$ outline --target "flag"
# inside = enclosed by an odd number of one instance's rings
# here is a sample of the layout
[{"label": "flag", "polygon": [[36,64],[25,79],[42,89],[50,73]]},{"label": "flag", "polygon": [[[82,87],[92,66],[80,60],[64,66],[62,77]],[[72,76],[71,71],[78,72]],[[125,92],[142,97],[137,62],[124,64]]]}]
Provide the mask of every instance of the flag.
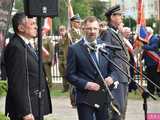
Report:
[{"label": "flag", "polygon": [[137,22],[137,26],[138,40],[140,40],[140,42],[148,43],[148,33],[146,29],[146,25],[145,27],[146,23],[145,22],[144,9],[143,4],[143,0],[138,0],[138,13]]},{"label": "flag", "polygon": [[[46,17],[44,20],[44,24],[42,28],[42,35],[47,35],[47,33],[49,33],[52,29],[52,18],[50,17]],[[44,58],[48,58],[49,57],[49,53],[47,49],[43,46],[42,47],[42,57]]]},{"label": "flag", "polygon": [[42,30],[43,30],[42,33],[45,34],[52,30],[52,18],[50,17],[46,17],[44,20],[44,24]]},{"label": "flag", "polygon": [[137,19],[137,28],[136,33],[137,31],[137,36],[135,41],[133,45],[134,49],[134,52],[137,59],[136,63],[138,64],[134,67],[136,67],[139,66],[140,70],[139,68],[140,72],[140,77],[141,87],[143,84],[143,66],[141,61],[142,55],[142,51],[143,51],[141,47],[143,46],[143,43],[147,43],[147,38],[146,40],[147,36],[147,31],[145,27],[145,23],[146,25],[145,20],[144,11],[143,4],[143,0],[138,0],[138,10],[137,14],[138,12]]},{"label": "flag", "polygon": [[68,32],[70,29],[70,18],[74,16],[73,8],[72,7],[71,0],[68,0],[68,21],[67,25],[68,23],[67,28]]},{"label": "flag", "polygon": [[145,50],[146,55],[148,56],[158,64],[157,67],[157,72],[160,72],[160,56],[156,53],[153,51],[149,51]]}]

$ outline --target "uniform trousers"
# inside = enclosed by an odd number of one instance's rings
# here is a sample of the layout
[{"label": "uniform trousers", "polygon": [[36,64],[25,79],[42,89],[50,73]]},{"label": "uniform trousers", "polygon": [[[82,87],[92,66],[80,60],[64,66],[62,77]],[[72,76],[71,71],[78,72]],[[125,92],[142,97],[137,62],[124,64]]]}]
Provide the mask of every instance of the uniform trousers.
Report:
[{"label": "uniform trousers", "polygon": [[127,105],[128,91],[128,83],[119,83],[118,88],[116,89],[114,89],[111,91],[113,95],[115,101],[114,102],[116,105],[121,114],[121,115],[120,117],[117,113],[113,111],[112,115],[112,119],[110,120],[125,120],[125,117]]}]

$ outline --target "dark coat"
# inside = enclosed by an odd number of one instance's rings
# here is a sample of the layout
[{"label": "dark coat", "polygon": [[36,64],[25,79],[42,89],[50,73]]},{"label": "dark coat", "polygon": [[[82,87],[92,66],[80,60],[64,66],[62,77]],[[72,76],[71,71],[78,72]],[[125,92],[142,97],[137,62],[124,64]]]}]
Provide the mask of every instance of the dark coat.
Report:
[{"label": "dark coat", "polygon": [[[38,73],[38,61],[37,57],[29,48],[25,43],[18,35],[14,35],[14,36],[10,41],[5,50],[4,56],[5,58],[5,63],[8,80],[8,90],[6,100],[6,114],[8,114],[17,118],[20,118],[26,115],[31,113],[36,117],[38,117],[39,102],[38,97],[39,82]],[[43,73],[41,74],[42,82],[41,80],[42,92],[42,97],[41,101],[42,101],[41,107],[42,111],[42,115],[48,114],[52,112],[51,105],[51,100],[50,98],[48,86]]]},{"label": "dark coat", "polygon": [[[100,81],[101,81],[98,73],[89,54],[87,50],[87,48],[84,44],[84,40],[82,39],[77,43],[73,45],[69,46],[68,52],[67,63],[67,69],[66,74],[67,80],[77,88],[77,94],[76,102],[79,103],[88,103],[88,99],[87,97],[89,93],[88,93],[89,91],[85,89],[86,84],[90,81],[95,82],[101,85],[102,85]],[[114,66],[112,66],[106,58],[99,53],[99,68],[101,72],[103,77],[105,78],[110,75],[114,80],[117,80],[116,76],[116,72],[114,70]],[[101,41],[97,41],[98,43],[103,42]],[[101,98],[96,98],[99,99]]]},{"label": "dark coat", "polygon": [[[116,55],[112,56],[114,57],[114,62],[125,72],[129,75],[130,74],[129,70],[129,66],[120,58],[117,55],[120,55],[121,57],[129,62],[129,54],[127,48],[124,43],[122,36],[122,35],[117,33],[112,30],[114,28],[108,28],[108,29],[103,35],[102,37],[101,35],[101,39],[106,43],[110,45],[114,45],[123,48],[120,50],[116,50],[115,53]],[[117,70],[117,75],[118,73],[119,77],[118,81],[121,82],[127,82],[129,81],[128,77],[119,70]]]}]

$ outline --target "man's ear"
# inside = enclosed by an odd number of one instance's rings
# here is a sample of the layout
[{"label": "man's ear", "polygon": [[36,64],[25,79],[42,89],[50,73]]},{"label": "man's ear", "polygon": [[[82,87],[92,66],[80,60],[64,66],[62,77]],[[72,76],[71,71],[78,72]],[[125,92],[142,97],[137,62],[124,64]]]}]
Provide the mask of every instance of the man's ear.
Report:
[{"label": "man's ear", "polygon": [[18,31],[23,32],[24,32],[25,29],[23,25],[19,25],[18,27]]},{"label": "man's ear", "polygon": [[113,19],[113,15],[112,16],[111,14],[110,19]]}]

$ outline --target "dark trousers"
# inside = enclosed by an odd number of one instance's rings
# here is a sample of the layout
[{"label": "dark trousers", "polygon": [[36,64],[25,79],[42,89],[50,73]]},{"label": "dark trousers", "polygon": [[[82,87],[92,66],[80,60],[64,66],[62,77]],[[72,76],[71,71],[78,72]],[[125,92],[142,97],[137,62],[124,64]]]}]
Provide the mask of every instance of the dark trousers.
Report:
[{"label": "dark trousers", "polygon": [[98,109],[97,109],[86,104],[82,104],[84,103],[80,104],[77,104],[77,108],[79,120],[109,120],[108,113],[108,109],[107,105],[104,105],[102,108]]},{"label": "dark trousers", "polygon": [[[157,67],[155,66],[151,67],[147,67],[146,70],[146,74],[149,79],[157,85],[160,86],[160,73],[158,72],[157,71]],[[151,82],[147,81],[147,88],[153,95],[154,93],[156,89],[156,88]],[[160,93],[160,89],[157,89],[157,92]]]},{"label": "dark trousers", "polygon": [[115,101],[115,103],[117,107],[121,114],[121,116],[119,116],[114,110],[112,114],[112,119],[110,120],[124,120],[125,118],[126,111],[127,105],[128,91],[128,83],[121,83],[119,84],[117,89],[114,89],[111,91],[114,97]]}]

